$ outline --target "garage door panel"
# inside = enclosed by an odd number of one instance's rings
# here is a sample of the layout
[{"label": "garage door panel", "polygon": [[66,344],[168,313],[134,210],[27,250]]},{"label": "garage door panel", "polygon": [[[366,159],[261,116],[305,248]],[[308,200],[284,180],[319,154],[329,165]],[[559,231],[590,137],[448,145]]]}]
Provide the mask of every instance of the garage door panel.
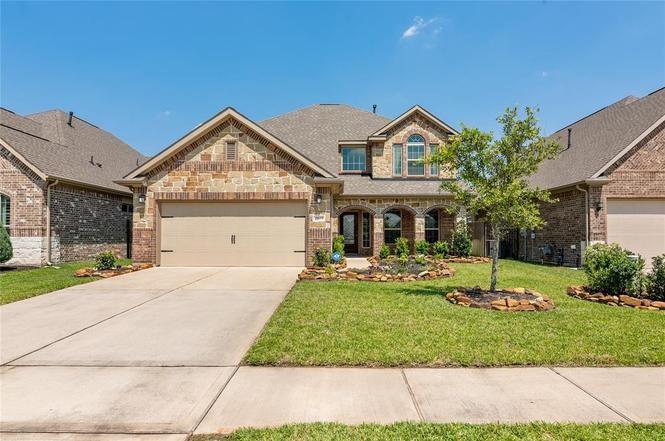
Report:
[{"label": "garage door panel", "polygon": [[304,202],[272,202],[246,203],[164,203],[161,208],[161,265],[169,266],[303,266],[305,258],[305,217],[306,207]]},{"label": "garage door panel", "polygon": [[649,268],[652,257],[665,253],[665,200],[659,199],[612,199],[607,201],[607,238],[609,243],[617,243],[627,249],[643,256]]}]

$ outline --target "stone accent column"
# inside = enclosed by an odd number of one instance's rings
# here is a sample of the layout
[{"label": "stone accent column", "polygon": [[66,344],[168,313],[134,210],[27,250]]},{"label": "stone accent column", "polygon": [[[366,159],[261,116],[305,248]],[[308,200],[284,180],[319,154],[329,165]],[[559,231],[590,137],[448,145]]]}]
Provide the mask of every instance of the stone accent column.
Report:
[{"label": "stone accent column", "polygon": [[424,240],[425,238],[425,220],[424,215],[419,214],[415,216],[415,222],[414,241]]},{"label": "stone accent column", "polygon": [[373,255],[378,257],[380,249],[384,243],[383,217],[381,214],[375,214],[373,217]]}]

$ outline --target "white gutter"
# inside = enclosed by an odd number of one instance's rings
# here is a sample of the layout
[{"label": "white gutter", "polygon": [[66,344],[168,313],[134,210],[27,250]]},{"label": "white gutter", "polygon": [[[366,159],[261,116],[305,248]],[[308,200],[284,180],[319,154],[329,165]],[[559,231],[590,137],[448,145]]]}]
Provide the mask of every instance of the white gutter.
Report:
[{"label": "white gutter", "polygon": [[59,183],[59,180],[56,180],[46,186],[47,193],[46,208],[46,229],[47,251],[47,265],[52,266],[51,257],[52,250],[51,239],[51,226],[50,222],[51,216],[50,217],[51,197],[50,199],[51,192],[51,188]]}]

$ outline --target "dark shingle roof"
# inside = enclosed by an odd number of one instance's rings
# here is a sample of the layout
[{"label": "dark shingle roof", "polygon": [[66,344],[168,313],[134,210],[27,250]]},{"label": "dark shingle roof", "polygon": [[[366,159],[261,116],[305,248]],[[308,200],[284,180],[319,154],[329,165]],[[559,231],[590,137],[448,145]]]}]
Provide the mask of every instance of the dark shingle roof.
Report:
[{"label": "dark shingle roof", "polygon": [[343,194],[346,196],[371,196],[376,195],[387,196],[430,196],[434,195],[447,196],[451,194],[441,189],[441,182],[437,180],[425,180],[385,179],[373,179],[369,176],[347,175],[340,176],[344,181],[344,189]]},{"label": "dark shingle roof", "polygon": [[68,115],[59,109],[25,116],[21,116],[1,108],[0,113],[0,137],[32,164],[45,174],[51,176],[128,193],[128,189],[113,182],[147,159],[146,157],[113,135],[77,117],[73,118],[72,127],[67,124]]},{"label": "dark shingle roof", "polygon": [[318,104],[268,119],[259,123],[259,125],[331,173],[336,175],[338,170],[338,140],[364,140],[374,132],[387,124],[390,120],[382,116],[346,105],[340,104]]},{"label": "dark shingle roof", "polygon": [[[532,176],[531,182],[541,188],[552,189],[578,183],[590,178],[657,121],[665,115],[665,87],[642,98],[629,96],[582,119],[554,133],[550,138],[556,140],[564,149],[557,159],[544,162],[537,173]],[[566,150],[568,128],[571,128],[571,147]]]}]

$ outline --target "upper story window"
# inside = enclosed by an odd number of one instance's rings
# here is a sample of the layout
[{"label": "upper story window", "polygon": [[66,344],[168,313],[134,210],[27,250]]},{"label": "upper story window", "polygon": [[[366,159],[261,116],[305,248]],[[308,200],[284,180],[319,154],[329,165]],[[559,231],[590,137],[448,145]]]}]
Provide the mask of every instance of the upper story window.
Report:
[{"label": "upper story window", "polygon": [[402,156],[403,152],[403,148],[402,144],[393,144],[393,176],[402,176],[402,169],[403,171],[402,164],[403,159]]},{"label": "upper story window", "polygon": [[407,143],[407,175],[412,176],[425,176],[425,165],[423,161],[425,154],[425,141],[422,136],[415,134],[409,137]]},{"label": "upper story window", "polygon": [[10,227],[11,208],[10,203],[10,198],[4,194],[0,194],[0,224],[5,227]]},{"label": "upper story window", "polygon": [[362,147],[342,147],[341,151],[342,153],[342,171],[358,171],[360,172],[366,170],[366,150],[364,146]]},{"label": "upper story window", "polygon": [[[437,177],[439,174],[439,168],[438,164],[430,163],[430,176]],[[429,154],[431,155],[435,154],[438,150],[439,147],[438,144],[430,144],[429,150]]]}]

